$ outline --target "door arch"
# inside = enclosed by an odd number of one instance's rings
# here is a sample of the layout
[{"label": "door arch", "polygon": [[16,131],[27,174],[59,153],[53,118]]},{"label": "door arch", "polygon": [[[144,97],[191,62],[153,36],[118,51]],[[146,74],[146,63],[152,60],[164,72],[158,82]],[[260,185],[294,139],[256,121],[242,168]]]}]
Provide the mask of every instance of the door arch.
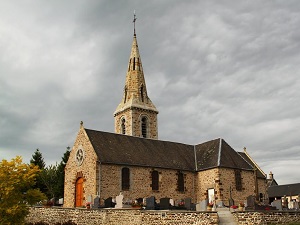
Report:
[{"label": "door arch", "polygon": [[75,207],[82,207],[83,203],[83,178],[81,177],[77,179],[75,186]]}]

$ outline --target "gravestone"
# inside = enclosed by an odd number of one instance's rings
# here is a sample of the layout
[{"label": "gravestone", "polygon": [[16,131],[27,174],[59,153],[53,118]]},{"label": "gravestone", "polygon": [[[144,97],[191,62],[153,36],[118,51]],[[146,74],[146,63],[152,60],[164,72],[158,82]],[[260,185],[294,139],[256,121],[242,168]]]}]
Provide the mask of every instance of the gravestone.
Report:
[{"label": "gravestone", "polygon": [[171,206],[174,206],[174,200],[172,199],[171,198],[169,202]]},{"label": "gravestone", "polygon": [[100,199],[97,195],[96,199],[95,197],[93,203],[93,208],[99,208],[100,206]]},{"label": "gravestone", "polygon": [[281,199],[279,200],[274,200],[271,204],[271,206],[276,207],[277,210],[282,211],[282,203]]},{"label": "gravestone", "polygon": [[146,210],[154,210],[155,208],[155,198],[156,197],[152,196],[148,198],[146,198]]},{"label": "gravestone", "polygon": [[108,197],[110,198],[105,199],[105,203],[103,204],[105,204],[105,208],[110,208],[114,207],[115,203],[113,203],[112,198],[113,197]]},{"label": "gravestone", "polygon": [[217,199],[216,204],[218,208],[223,208],[224,206],[224,202],[220,200],[218,200]]},{"label": "gravestone", "polygon": [[63,205],[63,198],[60,198],[58,201],[59,206],[60,205]]},{"label": "gravestone", "polygon": [[255,207],[255,197],[251,195],[247,197],[247,207],[245,208],[250,209],[254,209]]},{"label": "gravestone", "polygon": [[170,209],[170,198],[161,198],[160,201],[160,208],[161,210],[165,210]]},{"label": "gravestone", "polygon": [[197,204],[196,205],[196,211],[207,211],[207,208],[208,200],[203,200]]},{"label": "gravestone", "polygon": [[186,198],[184,199],[185,207],[187,210],[191,210],[192,207],[191,198]]},{"label": "gravestone", "polygon": [[123,197],[124,197],[121,192],[117,197],[116,195],[116,203],[115,208],[123,208]]}]

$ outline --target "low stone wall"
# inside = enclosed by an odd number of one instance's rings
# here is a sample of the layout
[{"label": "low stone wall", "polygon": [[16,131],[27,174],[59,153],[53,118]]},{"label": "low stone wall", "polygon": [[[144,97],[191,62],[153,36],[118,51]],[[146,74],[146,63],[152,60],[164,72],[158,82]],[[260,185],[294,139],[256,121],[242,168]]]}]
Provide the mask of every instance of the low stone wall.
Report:
[{"label": "low stone wall", "polygon": [[261,225],[272,224],[285,224],[293,222],[300,222],[300,212],[294,211],[255,211],[251,212],[245,211],[247,212],[233,212],[233,215],[239,225],[253,225],[257,224]]},{"label": "low stone wall", "polygon": [[190,225],[218,225],[218,216],[216,212],[205,212],[183,211],[161,211],[126,209],[101,209],[103,210],[93,209],[90,210],[77,208],[58,208],[54,207],[50,208],[36,207],[32,207],[29,214],[26,219],[26,222],[36,223],[41,221],[49,223],[49,224],[62,223],[70,220],[78,225],[130,225],[160,225],[158,224],[177,225],[181,224]]}]

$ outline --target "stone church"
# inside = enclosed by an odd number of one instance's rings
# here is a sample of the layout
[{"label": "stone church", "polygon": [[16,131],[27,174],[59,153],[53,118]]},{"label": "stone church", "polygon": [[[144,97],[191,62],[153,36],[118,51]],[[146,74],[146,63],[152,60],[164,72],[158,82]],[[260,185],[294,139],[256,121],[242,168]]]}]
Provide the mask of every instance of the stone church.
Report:
[{"label": "stone church", "polygon": [[80,207],[98,197],[102,201],[110,197],[116,197],[121,191],[125,199],[131,200],[153,196],[157,199],[167,197],[177,200],[189,198],[195,203],[206,199],[210,201],[214,200],[218,203],[229,204],[229,199],[233,199],[236,203],[243,202],[250,195],[255,196],[258,201],[266,198],[266,175],[248,154],[245,148],[243,152],[236,152],[224,139],[220,138],[195,145],[158,140],[158,128],[157,119],[158,111],[148,96],[141,59],[138,47],[135,29],[122,100],[114,112],[115,128],[115,133],[104,132],[85,128],[82,122],[68,161],[65,168],[64,207]]}]

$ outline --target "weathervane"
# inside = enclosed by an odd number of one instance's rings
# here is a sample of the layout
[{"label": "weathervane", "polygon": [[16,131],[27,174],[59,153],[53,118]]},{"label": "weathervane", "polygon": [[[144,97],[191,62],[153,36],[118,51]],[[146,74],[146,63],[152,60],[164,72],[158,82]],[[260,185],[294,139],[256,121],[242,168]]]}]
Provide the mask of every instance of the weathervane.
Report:
[{"label": "weathervane", "polygon": [[136,17],[135,10],[134,11],[134,17],[133,21],[134,25],[134,36],[136,36],[135,27],[135,23],[137,19]]}]

